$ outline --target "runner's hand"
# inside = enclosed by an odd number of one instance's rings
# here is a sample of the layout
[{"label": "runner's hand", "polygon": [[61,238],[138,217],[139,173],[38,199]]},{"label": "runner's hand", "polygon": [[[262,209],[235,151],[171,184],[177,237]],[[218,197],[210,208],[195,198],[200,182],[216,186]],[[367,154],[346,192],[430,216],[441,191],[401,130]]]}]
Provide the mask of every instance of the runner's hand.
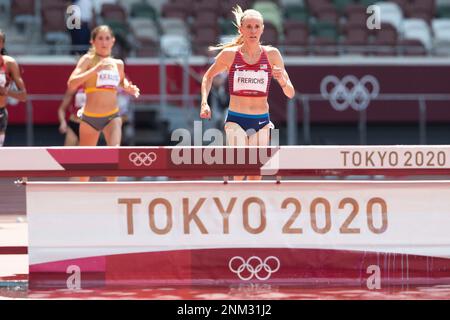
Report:
[{"label": "runner's hand", "polygon": [[275,65],[274,65],[272,69],[272,73],[273,77],[277,80],[282,87],[283,87],[286,85],[287,81],[284,76],[284,70],[281,68]]},{"label": "runner's hand", "polygon": [[210,119],[211,117],[211,110],[208,104],[206,103],[204,104],[202,104],[200,112],[200,118],[205,119]]},{"label": "runner's hand", "polygon": [[59,131],[61,134],[65,134],[67,131],[67,123],[68,122],[64,121],[62,122],[61,122],[59,127]]},{"label": "runner's hand", "polygon": [[8,92],[8,89],[4,87],[1,87],[0,85],[0,96],[7,96]]},{"label": "runner's hand", "polygon": [[111,69],[113,65],[113,63],[111,59],[109,58],[104,58],[106,59],[102,59],[100,62],[99,61],[95,67],[96,72],[103,70]]},{"label": "runner's hand", "polygon": [[132,95],[136,98],[138,98],[140,95],[140,89],[130,81],[128,84],[128,86],[123,89],[129,94]]}]

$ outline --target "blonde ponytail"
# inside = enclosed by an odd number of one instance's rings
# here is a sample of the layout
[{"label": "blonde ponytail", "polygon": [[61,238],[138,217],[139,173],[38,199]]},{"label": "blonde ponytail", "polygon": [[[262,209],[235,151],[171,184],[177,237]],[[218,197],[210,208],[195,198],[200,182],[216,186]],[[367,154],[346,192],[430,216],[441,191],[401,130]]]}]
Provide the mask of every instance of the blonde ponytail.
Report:
[{"label": "blonde ponytail", "polygon": [[235,5],[237,6],[233,8],[232,12],[235,18],[235,21],[233,21],[234,26],[236,27],[239,34],[230,42],[222,44],[222,43],[215,46],[210,46],[209,51],[223,50],[223,49],[237,46],[242,45],[244,41],[243,36],[239,32],[240,27],[242,22],[244,18],[250,16],[254,16],[259,18],[263,20],[261,13],[257,11],[252,9],[248,9],[244,11],[242,9],[239,5]]},{"label": "blonde ponytail", "polygon": [[96,52],[95,48],[92,44],[91,47],[89,49],[87,53],[90,55],[95,56]]},{"label": "blonde ponytail", "polygon": [[215,46],[209,46],[209,51],[213,51],[224,50],[222,49],[238,46],[243,44],[243,37],[244,36],[240,35],[236,37],[230,42],[226,43],[221,43]]},{"label": "blonde ponytail", "polygon": [[[4,32],[0,29],[0,38],[2,39],[3,43],[4,46],[6,41],[6,36]],[[6,49],[4,48],[3,47],[0,51],[0,55],[6,55],[7,53],[6,54]]]}]

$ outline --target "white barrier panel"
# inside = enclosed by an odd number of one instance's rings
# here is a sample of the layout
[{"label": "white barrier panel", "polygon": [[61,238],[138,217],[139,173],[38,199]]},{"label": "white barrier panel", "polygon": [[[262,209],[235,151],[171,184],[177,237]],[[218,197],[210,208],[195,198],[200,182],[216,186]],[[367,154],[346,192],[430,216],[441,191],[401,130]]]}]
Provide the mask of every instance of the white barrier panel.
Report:
[{"label": "white barrier panel", "polygon": [[391,176],[414,175],[450,175],[450,146],[318,146],[314,147],[294,146],[266,147],[247,147],[82,147],[10,148],[0,148],[0,176],[24,177],[35,176],[68,176],[99,175],[192,177],[238,175],[269,175],[292,176],[312,175],[316,176],[333,175],[368,175],[375,174]]},{"label": "white barrier panel", "polygon": [[[27,183],[27,211],[29,222],[29,241],[30,275],[66,274],[67,268],[75,266],[82,272],[97,274],[104,281],[140,280],[185,282],[257,279],[287,281],[317,277],[311,274],[322,269],[322,277],[329,272],[339,271],[341,277],[363,281],[367,266],[383,264],[383,259],[394,259],[387,264],[393,280],[403,278],[415,271],[417,278],[450,278],[450,181],[381,182],[317,181],[291,181],[278,184],[271,182],[249,182],[224,184],[219,182],[106,183]],[[253,262],[260,265],[248,268],[246,276],[242,265],[250,266]]]},{"label": "white barrier panel", "polygon": [[351,169],[355,170],[360,169],[375,169],[379,170],[394,169],[434,169],[439,168],[441,169],[450,167],[450,155],[448,146],[325,146],[300,147],[296,146],[283,147],[262,167],[262,173],[266,169],[270,171],[271,167],[279,170],[294,169],[333,169],[340,170]]}]

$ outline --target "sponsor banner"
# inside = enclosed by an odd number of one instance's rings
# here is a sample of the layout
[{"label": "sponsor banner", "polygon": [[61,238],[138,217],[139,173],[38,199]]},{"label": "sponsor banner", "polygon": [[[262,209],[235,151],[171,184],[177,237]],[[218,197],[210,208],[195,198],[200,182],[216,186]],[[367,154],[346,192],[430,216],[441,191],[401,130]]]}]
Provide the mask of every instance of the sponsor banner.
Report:
[{"label": "sponsor banner", "polygon": [[314,181],[300,182],[292,181],[279,184],[267,181],[222,184],[218,182],[106,183],[27,183],[27,211],[29,222],[29,248],[30,265],[35,265],[73,259],[125,254],[182,250],[240,248],[275,248],[337,250],[401,254],[446,258],[450,257],[450,238],[448,232],[450,225],[450,181],[382,182]]}]

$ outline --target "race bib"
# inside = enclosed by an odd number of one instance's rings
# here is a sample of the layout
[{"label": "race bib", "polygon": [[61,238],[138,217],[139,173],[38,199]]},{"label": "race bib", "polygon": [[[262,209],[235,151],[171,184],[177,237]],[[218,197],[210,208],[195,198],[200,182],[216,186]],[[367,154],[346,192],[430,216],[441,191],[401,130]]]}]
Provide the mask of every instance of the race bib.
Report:
[{"label": "race bib", "polygon": [[99,88],[114,88],[119,86],[120,80],[120,76],[117,70],[113,69],[111,70],[102,70],[97,73],[97,80],[96,87]]},{"label": "race bib", "polygon": [[6,85],[6,77],[5,73],[0,73],[0,87],[5,87]]},{"label": "race bib", "polygon": [[268,73],[262,70],[254,71],[248,70],[243,71],[234,71],[233,87],[235,92],[240,91],[256,91],[260,92],[265,93],[267,88],[268,82]]},{"label": "race bib", "polygon": [[77,92],[75,96],[75,107],[78,109],[84,107],[86,103],[86,94],[83,92]]}]

